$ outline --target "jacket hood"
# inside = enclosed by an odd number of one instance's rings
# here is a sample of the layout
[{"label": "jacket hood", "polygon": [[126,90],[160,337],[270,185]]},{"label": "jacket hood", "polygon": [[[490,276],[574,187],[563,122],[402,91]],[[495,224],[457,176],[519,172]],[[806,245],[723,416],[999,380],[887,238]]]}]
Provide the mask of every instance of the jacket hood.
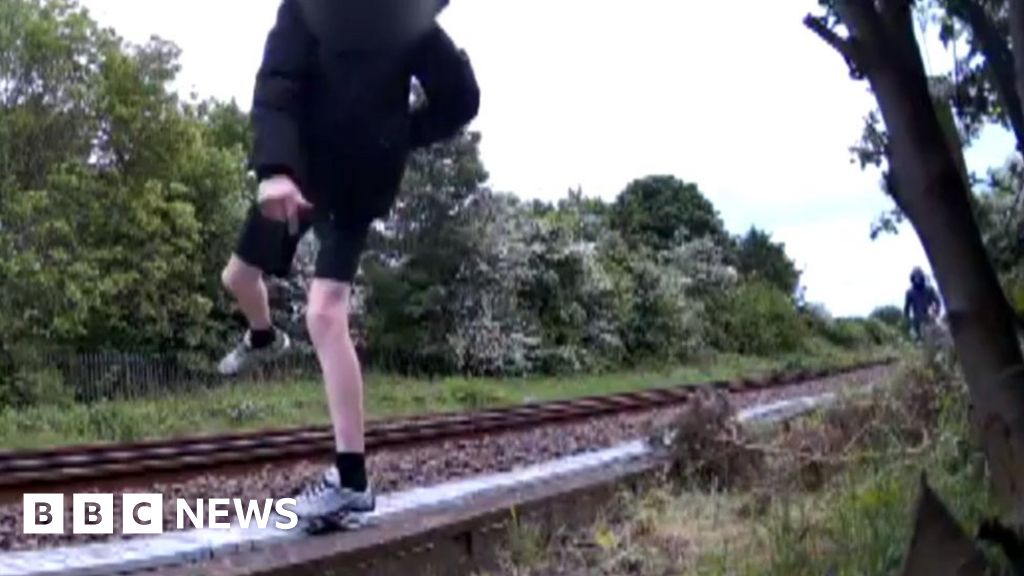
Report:
[{"label": "jacket hood", "polygon": [[921,288],[926,285],[926,277],[922,269],[918,268],[914,268],[912,272],[910,277],[911,283],[914,287]]},{"label": "jacket hood", "polygon": [[301,8],[307,25],[320,43],[335,51],[400,50],[412,44],[432,27],[439,12],[447,6],[449,0],[297,0]]}]

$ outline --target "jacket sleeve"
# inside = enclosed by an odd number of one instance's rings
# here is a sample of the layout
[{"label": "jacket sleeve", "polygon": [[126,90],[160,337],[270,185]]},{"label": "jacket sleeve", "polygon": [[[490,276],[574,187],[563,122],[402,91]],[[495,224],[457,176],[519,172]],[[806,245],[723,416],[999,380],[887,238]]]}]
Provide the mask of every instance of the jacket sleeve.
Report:
[{"label": "jacket sleeve", "polygon": [[286,175],[297,179],[300,172],[301,154],[299,123],[302,95],[315,40],[306,26],[301,9],[296,0],[282,0],[275,23],[266,40],[262,62],[257,74],[251,116],[254,138],[251,167],[260,180],[277,175]]},{"label": "jacket sleeve", "polygon": [[426,147],[453,136],[475,118],[479,110],[480,93],[474,71],[466,53],[458,48],[444,30],[436,25],[422,38],[413,55],[412,75],[420,82],[426,97],[426,105],[412,113],[410,141],[413,148]]},{"label": "jacket sleeve", "polygon": [[937,307],[940,313],[942,309],[942,303],[937,291],[933,288],[929,288],[930,307],[931,306]]}]

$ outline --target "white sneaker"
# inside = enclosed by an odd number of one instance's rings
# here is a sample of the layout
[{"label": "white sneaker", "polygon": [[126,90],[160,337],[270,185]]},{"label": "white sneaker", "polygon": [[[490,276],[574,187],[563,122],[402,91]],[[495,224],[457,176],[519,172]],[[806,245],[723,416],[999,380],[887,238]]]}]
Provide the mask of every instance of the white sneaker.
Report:
[{"label": "white sneaker", "polygon": [[368,513],[375,510],[375,496],[371,487],[367,486],[366,490],[361,492],[341,487],[337,467],[331,466],[324,473],[321,478],[307,486],[295,497],[296,503],[293,511],[302,519],[314,518],[351,513]]},{"label": "white sneaker", "polygon": [[251,331],[246,332],[241,342],[219,362],[218,369],[219,373],[226,376],[234,376],[259,364],[277,359],[291,348],[291,341],[287,334],[275,328],[275,339],[272,344],[263,348],[254,349],[251,344]]}]

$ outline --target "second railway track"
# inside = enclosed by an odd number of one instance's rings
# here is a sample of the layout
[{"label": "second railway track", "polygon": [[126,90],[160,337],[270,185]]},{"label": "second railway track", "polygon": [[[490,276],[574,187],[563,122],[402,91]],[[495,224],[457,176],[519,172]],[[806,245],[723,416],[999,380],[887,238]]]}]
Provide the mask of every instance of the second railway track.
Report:
[{"label": "second railway track", "polygon": [[[329,427],[317,426],[224,435],[141,442],[129,444],[102,444],[34,451],[0,451],[0,493],[13,494],[88,482],[107,483],[171,474],[208,473],[222,468],[243,467],[281,460],[297,460],[319,457],[333,449],[333,435]],[[700,388],[707,387],[737,393],[798,384],[812,380],[841,375],[893,363],[890,358],[845,367],[771,375],[755,379],[726,380],[617,394],[521,405],[470,412],[431,415],[368,423],[365,443],[371,451],[501,432],[554,423],[584,420],[601,416],[668,407],[684,403]]]}]

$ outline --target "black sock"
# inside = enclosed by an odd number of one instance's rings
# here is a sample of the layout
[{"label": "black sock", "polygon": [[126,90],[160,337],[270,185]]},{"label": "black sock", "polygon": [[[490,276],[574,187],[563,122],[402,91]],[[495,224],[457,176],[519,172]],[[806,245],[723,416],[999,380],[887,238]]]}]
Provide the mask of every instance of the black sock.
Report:
[{"label": "black sock", "polygon": [[336,453],[336,464],[338,469],[341,487],[348,488],[360,492],[365,491],[368,485],[365,464],[365,455],[361,453]]},{"label": "black sock", "polygon": [[276,338],[276,331],[272,328],[261,330],[250,330],[250,343],[253,349],[258,349],[265,348],[273,344]]}]

